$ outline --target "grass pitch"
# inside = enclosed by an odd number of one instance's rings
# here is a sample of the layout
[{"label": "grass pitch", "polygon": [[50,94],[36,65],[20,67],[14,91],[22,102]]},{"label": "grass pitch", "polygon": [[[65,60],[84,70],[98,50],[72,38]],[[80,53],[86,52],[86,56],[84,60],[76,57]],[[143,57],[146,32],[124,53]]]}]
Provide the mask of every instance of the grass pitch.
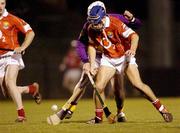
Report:
[{"label": "grass pitch", "polygon": [[[37,105],[32,101],[24,101],[25,109],[27,118],[27,122],[23,123],[15,123],[14,121],[16,118],[15,104],[11,101],[0,101],[0,133],[57,133],[55,132],[62,133],[97,133],[95,132],[102,133],[138,133],[180,133],[180,98],[160,98],[162,103],[167,106],[168,110],[172,113],[174,117],[174,121],[170,123],[165,123],[163,119],[159,113],[155,109],[146,99],[140,98],[142,99],[136,98],[128,98],[125,100],[124,111],[126,114],[128,121],[124,123],[107,124],[108,123],[105,117],[103,124],[90,125],[85,123],[86,121],[94,116],[94,105],[92,99],[82,99],[79,103],[75,112],[72,118],[68,120],[63,120],[59,125],[55,126],[48,125],[46,122],[46,117],[52,114],[51,107],[52,104],[56,104],[60,107],[67,101],[63,100],[44,100],[41,105]],[[111,110],[115,114],[116,112],[115,103],[113,99],[107,99],[106,101]]]}]

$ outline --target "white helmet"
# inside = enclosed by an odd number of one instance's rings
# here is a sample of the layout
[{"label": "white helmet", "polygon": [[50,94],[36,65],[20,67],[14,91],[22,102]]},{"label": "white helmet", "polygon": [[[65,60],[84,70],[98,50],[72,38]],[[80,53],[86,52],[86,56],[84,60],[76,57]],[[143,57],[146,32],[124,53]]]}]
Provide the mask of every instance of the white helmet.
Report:
[{"label": "white helmet", "polygon": [[106,13],[106,9],[104,3],[100,1],[96,1],[92,3],[88,6],[87,13],[88,17],[90,14],[91,9],[95,6],[99,6],[103,8]]}]

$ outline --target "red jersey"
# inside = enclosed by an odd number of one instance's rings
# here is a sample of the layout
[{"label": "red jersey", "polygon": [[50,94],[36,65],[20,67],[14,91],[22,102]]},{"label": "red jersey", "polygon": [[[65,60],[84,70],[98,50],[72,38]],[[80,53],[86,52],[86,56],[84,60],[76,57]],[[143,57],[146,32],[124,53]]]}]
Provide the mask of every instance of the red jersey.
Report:
[{"label": "red jersey", "polygon": [[[32,31],[32,29],[28,23],[27,23],[23,20],[9,13],[5,10],[0,19],[0,48],[8,49],[12,49],[12,50],[19,46],[18,37],[18,32],[22,32],[24,34],[29,33],[27,32]],[[1,55],[7,52],[7,51],[0,50],[0,55]]]},{"label": "red jersey", "polygon": [[91,45],[97,49],[100,44],[103,48],[103,53],[107,56],[114,58],[117,58],[123,56],[126,50],[127,50],[131,47],[130,46],[131,35],[135,33],[132,29],[126,26],[123,22],[116,18],[112,16],[108,16],[110,17],[106,17],[105,27],[106,28],[101,31],[103,32],[98,32],[94,30],[89,27],[88,30],[89,40],[90,45]]}]

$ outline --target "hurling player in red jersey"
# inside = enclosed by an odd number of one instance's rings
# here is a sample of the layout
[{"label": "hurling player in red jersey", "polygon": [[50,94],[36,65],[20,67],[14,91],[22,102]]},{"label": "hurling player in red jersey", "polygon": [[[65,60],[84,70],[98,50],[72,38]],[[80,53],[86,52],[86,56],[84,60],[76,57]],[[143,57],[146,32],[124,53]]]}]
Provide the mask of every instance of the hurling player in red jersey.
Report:
[{"label": "hurling player in red jersey", "polygon": [[[125,73],[132,84],[136,88],[146,96],[147,98],[154,106],[160,113],[166,122],[172,122],[173,118],[172,114],[166,109],[164,105],[161,104],[159,99],[155,95],[149,86],[142,82],[136,62],[135,55],[138,44],[139,38],[138,34],[128,27],[120,20],[112,16],[107,15],[105,9],[100,6],[94,6],[89,12],[87,19],[90,24],[88,31],[88,35],[89,41],[88,51],[90,66],[90,72],[92,75],[96,75],[96,81],[95,83],[98,91],[103,98],[104,89],[107,84],[110,80],[115,74],[117,72],[122,75]],[[101,47],[103,54],[101,59],[100,66],[97,73],[96,62],[96,57],[97,51],[99,47]],[[96,108],[102,108],[102,107],[97,96],[96,97]]]},{"label": "hurling player in red jersey", "polygon": [[[77,43],[76,51],[80,58],[83,63],[83,69],[80,80],[79,81],[75,87],[72,95],[68,100],[57,113],[47,117],[47,120],[48,124],[52,124],[54,125],[59,124],[59,122],[65,118],[68,119],[72,117],[73,112],[74,112],[79,101],[85,91],[85,88],[90,84],[88,78],[86,74],[86,68],[88,72],[90,67],[89,65],[87,53],[88,41],[88,36],[87,32],[89,24],[87,21],[82,28],[78,41],[76,41]],[[123,110],[124,96],[125,98],[123,83],[123,76],[119,76],[118,74],[114,76],[115,80],[112,80],[111,81],[113,90],[114,88],[114,93],[116,102],[117,112],[117,121],[120,122],[125,122],[126,120],[125,114],[124,114]],[[126,10],[123,14],[110,14],[108,15],[114,16],[119,19],[121,20],[129,26],[135,29],[136,29],[140,28],[142,24],[140,20],[139,19],[134,17],[132,13]],[[95,117],[89,121],[91,122],[89,123],[98,123],[102,122],[103,113],[103,109],[98,107],[95,111]],[[100,1],[95,1],[89,5],[87,14],[89,14],[89,11],[95,6],[100,6],[106,10],[104,3]],[[96,57],[97,63],[98,67],[99,66],[101,55],[102,53],[97,52],[100,54]]]},{"label": "hurling player in red jersey", "polygon": [[[25,113],[22,101],[22,94],[24,93],[28,93],[32,95],[35,100],[35,101],[38,105],[41,101],[41,96],[39,93],[39,86],[36,82],[30,85],[26,86],[17,86],[16,83],[17,78],[19,70],[23,69],[24,68],[24,64],[22,59],[22,55],[21,55],[31,43],[35,35],[30,25],[23,20],[11,14],[5,9],[6,5],[6,0],[0,0],[0,85],[4,96],[10,96],[16,105],[18,116],[16,120],[16,122],[23,122],[26,120]],[[21,45],[19,44],[18,39],[18,32],[24,33],[25,37],[25,38]]]}]

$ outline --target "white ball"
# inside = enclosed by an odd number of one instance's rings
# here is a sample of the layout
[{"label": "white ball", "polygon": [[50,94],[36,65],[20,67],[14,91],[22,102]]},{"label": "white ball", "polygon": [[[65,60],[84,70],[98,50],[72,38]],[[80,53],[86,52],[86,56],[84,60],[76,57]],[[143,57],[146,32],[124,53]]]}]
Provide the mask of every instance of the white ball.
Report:
[{"label": "white ball", "polygon": [[51,110],[53,111],[57,111],[58,110],[58,106],[55,104],[51,106]]}]

